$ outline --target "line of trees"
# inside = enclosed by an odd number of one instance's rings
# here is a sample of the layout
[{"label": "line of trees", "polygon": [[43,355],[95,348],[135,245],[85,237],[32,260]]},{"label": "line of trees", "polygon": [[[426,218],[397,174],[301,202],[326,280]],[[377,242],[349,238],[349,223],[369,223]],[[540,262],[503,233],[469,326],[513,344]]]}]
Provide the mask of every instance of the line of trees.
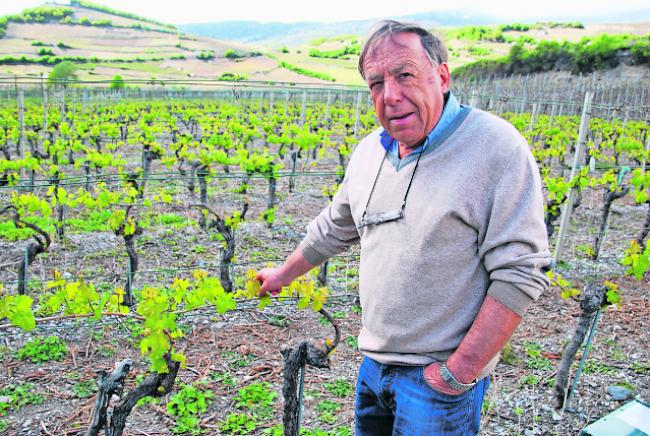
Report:
[{"label": "line of trees", "polygon": [[10,65],[23,64],[33,64],[56,65],[62,62],[87,63],[129,63],[152,62],[165,60],[165,57],[157,57],[145,58],[141,57],[131,58],[112,58],[104,59],[95,57],[73,56],[62,56],[42,55],[39,57],[30,57],[23,55],[18,57],[14,56],[4,56],[0,57],[0,65],[6,64]]},{"label": "line of trees", "polygon": [[87,1],[81,0],[70,0],[70,5],[98,11],[113,15],[140,21],[148,22],[154,24],[171,29],[176,30],[176,26],[169,24],[164,23],[148,18],[140,16],[139,15],[127,12],[115,10],[108,7]]},{"label": "line of trees", "polygon": [[335,82],[336,80],[335,78],[326,74],[310,70],[290,64],[284,61],[280,61],[279,66],[288,70],[305,76],[312,77],[327,81]]},{"label": "line of trees", "polygon": [[164,24],[132,14],[117,11],[87,2],[77,1],[71,1],[72,5],[100,11],[114,15],[133,19],[151,23],[164,27],[163,29],[146,26],[141,23],[137,23],[125,26],[113,24],[110,19],[91,20],[85,16],[79,19],[74,19],[74,11],[72,8],[63,6],[41,6],[34,8],[24,10],[19,14],[17,14],[0,17],[0,38],[4,37],[9,22],[20,23],[38,23],[57,22],[61,24],[104,27],[128,28],[138,30],[151,31],[174,34],[179,31],[173,26]]},{"label": "line of trees", "polygon": [[348,59],[350,55],[354,55],[359,56],[361,47],[359,43],[355,41],[352,44],[340,49],[324,51],[313,48],[309,50],[309,56],[312,57],[322,58],[343,59]]},{"label": "line of trees", "polygon": [[585,26],[580,22],[540,22],[533,24],[528,24],[516,23],[504,24],[496,26],[464,26],[452,29],[445,32],[446,39],[460,39],[472,41],[510,42],[514,41],[513,37],[503,33],[511,31],[524,32],[537,29],[541,29],[545,27],[554,28],[576,28],[581,29]]}]

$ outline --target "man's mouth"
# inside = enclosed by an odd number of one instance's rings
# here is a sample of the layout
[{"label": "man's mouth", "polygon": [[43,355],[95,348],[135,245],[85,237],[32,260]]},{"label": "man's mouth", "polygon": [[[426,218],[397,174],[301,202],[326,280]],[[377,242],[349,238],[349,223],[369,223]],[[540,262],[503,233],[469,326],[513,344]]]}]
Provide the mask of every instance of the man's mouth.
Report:
[{"label": "man's mouth", "polygon": [[394,121],[398,122],[406,119],[413,114],[413,112],[410,112],[403,114],[389,117],[389,121]]}]

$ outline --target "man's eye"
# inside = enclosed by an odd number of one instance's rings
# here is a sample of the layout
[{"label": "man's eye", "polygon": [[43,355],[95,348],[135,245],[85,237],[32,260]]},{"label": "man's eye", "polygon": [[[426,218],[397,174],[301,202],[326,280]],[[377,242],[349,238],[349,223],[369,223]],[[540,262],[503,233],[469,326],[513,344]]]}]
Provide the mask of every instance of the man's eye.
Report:
[{"label": "man's eye", "polygon": [[402,74],[401,72],[401,77],[405,78],[414,77],[412,76],[414,75],[409,72],[403,72]]}]

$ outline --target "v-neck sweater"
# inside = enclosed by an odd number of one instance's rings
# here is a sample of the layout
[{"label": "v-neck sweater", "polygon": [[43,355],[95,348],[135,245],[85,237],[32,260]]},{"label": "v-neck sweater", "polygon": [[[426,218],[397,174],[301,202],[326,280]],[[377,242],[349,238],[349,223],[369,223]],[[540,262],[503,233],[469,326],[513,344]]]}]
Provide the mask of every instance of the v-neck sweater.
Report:
[{"label": "v-neck sweater", "polygon": [[[422,365],[445,360],[454,352],[470,328],[486,296],[491,296],[520,315],[549,285],[545,272],[551,260],[543,217],[543,201],[539,170],[525,139],[506,121],[483,111],[472,108],[459,124],[434,148],[425,150],[413,179],[402,220],[358,228],[375,178],[386,153],[380,142],[380,129],[365,137],[356,148],[347,167],[345,177],[332,202],[308,225],[307,234],[301,244],[302,254],[311,264],[317,265],[356,242],[360,243],[359,292],[363,314],[358,344],[363,354],[385,364]],[[393,165],[382,165],[366,215],[399,209],[412,173],[412,162],[399,172]],[[497,364],[494,358],[482,373],[487,374]]]}]

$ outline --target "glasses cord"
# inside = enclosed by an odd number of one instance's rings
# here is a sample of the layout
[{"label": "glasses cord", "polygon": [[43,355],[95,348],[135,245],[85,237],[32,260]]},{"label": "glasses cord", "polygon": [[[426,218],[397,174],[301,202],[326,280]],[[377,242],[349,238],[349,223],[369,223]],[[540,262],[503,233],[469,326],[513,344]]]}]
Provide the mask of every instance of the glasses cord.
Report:
[{"label": "glasses cord", "polygon": [[[365,217],[367,213],[369,204],[372,196],[376,187],[379,176],[384,163],[388,155],[389,151],[388,148],[382,160],[379,168],[374,180],[373,185],[369,194],[367,202],[365,206],[363,215],[362,216],[362,222]],[[420,159],[424,153],[424,150],[420,151],[412,174],[410,178],[408,186],[404,196],[402,205],[401,206],[401,210],[404,211],[408,194],[410,190],[417,168],[418,168]]]}]

